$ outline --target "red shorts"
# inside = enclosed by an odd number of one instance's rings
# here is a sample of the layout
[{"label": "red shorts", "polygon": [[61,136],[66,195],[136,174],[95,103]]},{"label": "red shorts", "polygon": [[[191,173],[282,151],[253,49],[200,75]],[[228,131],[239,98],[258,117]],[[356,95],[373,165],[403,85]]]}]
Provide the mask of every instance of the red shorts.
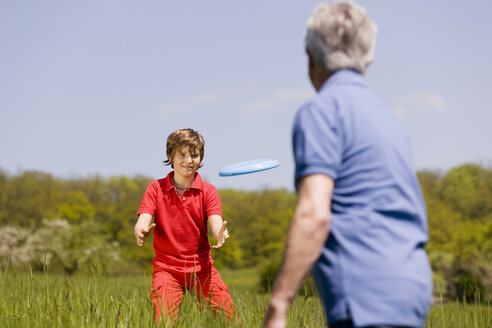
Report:
[{"label": "red shorts", "polygon": [[200,301],[206,300],[215,312],[219,309],[223,309],[228,318],[232,318],[236,312],[235,305],[229,293],[228,288],[222,280],[219,274],[212,265],[211,269],[203,272],[194,273],[179,273],[171,271],[164,271],[154,268],[151,293],[150,297],[154,304],[155,318],[158,323],[161,319],[161,310],[168,317],[174,320],[178,318],[179,306],[183,299],[185,290],[193,291]]}]

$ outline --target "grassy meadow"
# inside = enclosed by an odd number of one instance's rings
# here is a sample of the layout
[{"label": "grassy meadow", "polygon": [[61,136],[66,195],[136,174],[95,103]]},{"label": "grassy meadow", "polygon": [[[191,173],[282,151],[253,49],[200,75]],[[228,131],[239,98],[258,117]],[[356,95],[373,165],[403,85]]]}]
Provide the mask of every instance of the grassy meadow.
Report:
[{"label": "grassy meadow", "polygon": [[[67,276],[52,274],[17,273],[10,270],[2,273],[0,280],[0,322],[2,327],[153,327],[152,304],[149,298],[151,279],[150,274],[137,277],[103,277],[97,274],[90,276]],[[241,323],[229,322],[229,327],[261,327],[269,295],[258,291],[258,272],[254,268],[233,271],[220,270],[223,279],[229,285],[231,294],[238,308],[241,318]],[[471,327],[477,328],[492,327],[492,306],[483,304],[467,304],[450,302],[432,306],[426,327],[432,328]],[[191,295],[186,295],[182,304],[178,321],[173,325],[162,322],[160,327],[227,327],[227,319],[219,312],[216,316],[209,310],[200,306]],[[325,322],[322,306],[318,298],[314,296],[298,296],[289,313],[289,327],[323,327]]]}]

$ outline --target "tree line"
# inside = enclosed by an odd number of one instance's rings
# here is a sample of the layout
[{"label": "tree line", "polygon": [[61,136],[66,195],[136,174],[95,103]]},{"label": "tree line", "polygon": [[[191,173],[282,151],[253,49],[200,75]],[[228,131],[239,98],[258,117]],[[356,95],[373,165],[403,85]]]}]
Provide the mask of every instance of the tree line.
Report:
[{"label": "tree line", "polygon": [[[35,270],[46,270],[63,272],[67,274],[93,272],[116,275],[129,274],[141,274],[143,270],[149,270],[153,256],[152,237],[141,248],[136,245],[133,233],[137,210],[146,187],[152,179],[144,176],[115,176],[107,178],[98,175],[69,179],[57,178],[48,173],[36,171],[25,171],[13,176],[0,169],[0,262],[3,268],[10,266],[19,268],[29,266]],[[455,298],[472,300],[479,295],[483,300],[491,298],[492,290],[492,169],[476,164],[465,164],[452,169],[444,174],[436,171],[419,171],[418,177],[422,187],[428,210],[430,239],[427,248],[434,273],[435,294]],[[295,209],[296,193],[285,190],[275,190],[245,191],[224,189],[219,191],[224,219],[228,220],[231,237],[225,247],[211,252],[217,266],[234,269],[259,266],[274,274],[271,263],[280,263],[287,231]]]}]

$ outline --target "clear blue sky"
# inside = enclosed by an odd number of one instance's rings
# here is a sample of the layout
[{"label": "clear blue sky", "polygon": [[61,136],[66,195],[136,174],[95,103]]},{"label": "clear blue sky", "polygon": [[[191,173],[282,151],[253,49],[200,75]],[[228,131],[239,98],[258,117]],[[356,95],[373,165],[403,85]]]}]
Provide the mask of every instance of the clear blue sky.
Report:
[{"label": "clear blue sky", "polygon": [[[87,0],[81,1],[14,1],[0,0],[0,167],[13,175],[28,169],[42,170],[58,177],[79,177],[97,173],[104,176],[141,174],[158,179],[170,171],[163,164],[166,135],[179,128],[192,127],[204,135],[207,146],[201,175],[220,188],[259,189],[264,187],[293,189],[293,169],[290,133],[295,110],[314,93],[307,78],[303,39],[307,20],[318,1],[146,1]],[[381,99],[390,104],[409,130],[413,144],[416,169],[446,170],[466,162],[492,163],[492,1],[467,1],[384,0],[380,1],[361,1],[379,28],[375,61],[368,71],[369,86]],[[258,158],[277,158],[282,165],[274,170],[237,177],[220,178],[217,173],[220,168],[231,163]]]}]

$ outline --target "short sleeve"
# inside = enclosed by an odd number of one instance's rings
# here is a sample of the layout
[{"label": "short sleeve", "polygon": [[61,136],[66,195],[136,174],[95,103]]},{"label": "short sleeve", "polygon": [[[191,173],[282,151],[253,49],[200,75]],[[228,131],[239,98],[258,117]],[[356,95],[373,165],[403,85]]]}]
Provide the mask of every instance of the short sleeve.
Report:
[{"label": "short sleeve", "polygon": [[206,208],[205,208],[207,216],[208,217],[212,215],[218,215],[222,216],[221,205],[220,198],[217,189],[212,185],[208,185],[208,189],[207,187],[204,194],[205,198],[204,203]]},{"label": "short sleeve", "polygon": [[298,183],[299,179],[305,176],[313,174],[323,174],[328,176],[335,180],[337,179],[342,157],[342,144],[339,117],[337,110],[333,104],[323,103],[323,108],[318,104],[311,102],[300,108],[296,116],[294,123],[292,137],[294,158],[295,160],[295,186],[298,190]]},{"label": "short sleeve", "polygon": [[153,181],[155,182],[150,183],[146,189],[146,190],[142,199],[137,215],[139,215],[143,213],[147,213],[153,215],[155,214],[156,208],[158,181]]}]

